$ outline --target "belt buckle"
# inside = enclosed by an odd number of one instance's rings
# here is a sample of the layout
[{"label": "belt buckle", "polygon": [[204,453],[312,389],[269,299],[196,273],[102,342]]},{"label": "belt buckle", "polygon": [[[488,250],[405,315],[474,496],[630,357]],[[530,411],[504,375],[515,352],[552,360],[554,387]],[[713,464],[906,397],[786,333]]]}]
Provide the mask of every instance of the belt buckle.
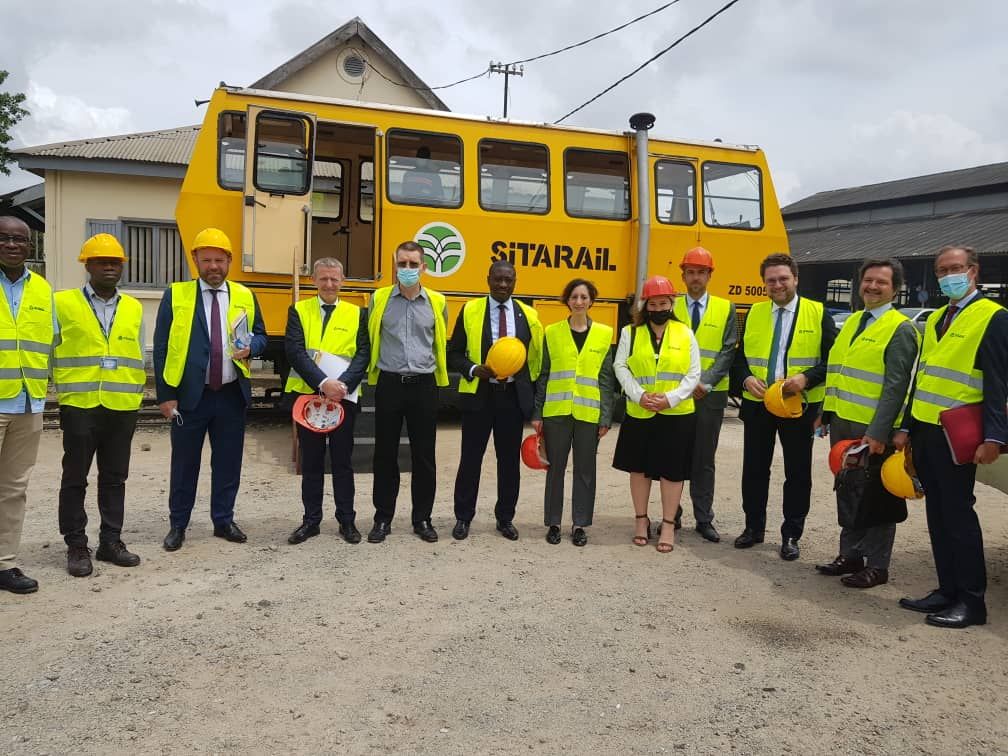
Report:
[{"label": "belt buckle", "polygon": [[401,383],[406,385],[415,384],[419,383],[419,375],[413,374],[400,374],[400,379]]}]

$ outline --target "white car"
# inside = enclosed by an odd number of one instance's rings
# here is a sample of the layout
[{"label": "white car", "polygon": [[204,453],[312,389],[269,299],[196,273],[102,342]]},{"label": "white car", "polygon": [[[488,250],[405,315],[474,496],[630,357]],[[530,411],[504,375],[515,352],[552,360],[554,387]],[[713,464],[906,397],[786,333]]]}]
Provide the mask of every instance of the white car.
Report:
[{"label": "white car", "polygon": [[899,311],[910,319],[919,332],[923,333],[925,328],[926,322],[931,313],[935,312],[935,308],[901,308]]}]

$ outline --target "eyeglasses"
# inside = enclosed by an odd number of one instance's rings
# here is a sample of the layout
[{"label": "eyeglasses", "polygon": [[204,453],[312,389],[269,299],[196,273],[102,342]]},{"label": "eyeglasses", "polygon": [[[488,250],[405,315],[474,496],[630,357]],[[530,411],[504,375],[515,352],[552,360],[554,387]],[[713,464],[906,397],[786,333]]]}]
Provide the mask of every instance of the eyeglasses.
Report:
[{"label": "eyeglasses", "polygon": [[953,275],[967,272],[971,266],[959,264],[946,267],[936,268],[935,271],[937,277],[943,277],[947,275]]},{"label": "eyeglasses", "polygon": [[0,244],[12,243],[18,245],[26,245],[30,242],[29,238],[21,235],[0,234]]}]

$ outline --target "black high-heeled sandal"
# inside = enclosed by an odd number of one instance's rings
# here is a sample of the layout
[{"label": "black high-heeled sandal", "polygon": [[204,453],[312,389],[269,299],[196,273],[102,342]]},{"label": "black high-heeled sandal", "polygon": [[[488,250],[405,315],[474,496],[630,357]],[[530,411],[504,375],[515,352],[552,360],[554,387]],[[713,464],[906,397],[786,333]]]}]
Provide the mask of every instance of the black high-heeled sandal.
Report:
[{"label": "black high-heeled sandal", "polygon": [[[650,539],[651,535],[651,523],[648,519],[646,535],[644,536],[639,536],[635,535],[632,540],[632,543],[637,546],[642,547],[646,546]],[[647,519],[649,515],[645,514],[635,515],[635,519]]]},{"label": "black high-heeled sandal", "polygon": [[[672,552],[674,549],[674,543],[659,541],[656,545],[656,549],[659,553],[666,554]],[[662,522],[665,524],[675,525],[675,521],[663,518]]]}]

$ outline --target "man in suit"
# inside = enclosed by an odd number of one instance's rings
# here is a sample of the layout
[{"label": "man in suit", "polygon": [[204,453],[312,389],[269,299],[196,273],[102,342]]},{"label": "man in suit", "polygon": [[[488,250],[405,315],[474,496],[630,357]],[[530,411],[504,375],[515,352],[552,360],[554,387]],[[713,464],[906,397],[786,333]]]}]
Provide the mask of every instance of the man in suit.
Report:
[{"label": "man in suit", "polygon": [[[454,490],[455,525],[452,536],[459,541],[466,538],[475,513],[483,458],[492,432],[497,460],[497,500],[495,510],[496,528],[508,540],[517,540],[519,536],[513,522],[519,491],[520,467],[520,448],[524,423],[531,418],[534,401],[534,382],[538,377],[541,366],[544,330],[534,309],[512,298],[516,280],[516,270],[508,260],[498,260],[491,265],[488,276],[489,296],[468,301],[459,314],[448,348],[448,366],[460,374],[460,406],[463,412],[461,454]],[[500,381],[485,363],[489,348],[503,336],[518,337],[526,347],[527,360],[518,373]]]},{"label": "man in suit", "polygon": [[[865,309],[851,315],[844,324],[829,354],[822,424],[829,427],[831,445],[850,438],[868,446],[870,466],[877,469],[889,447],[890,436],[901,421],[904,403],[918,349],[918,332],[909,319],[893,307],[892,300],[903,285],[903,267],[898,261],[889,259],[868,259],[862,264],[859,274],[859,293]],[[842,576],[841,582],[848,587],[867,589],[887,582],[897,523],[907,518],[906,501],[895,496],[874,500],[864,499],[853,524],[846,524],[841,528],[839,554],[831,563],[815,566],[820,575]]]},{"label": "man in suit", "polygon": [[[742,479],[742,496],[746,522],[744,532],[734,541],[735,548],[749,548],[764,541],[770,474],[776,438],[780,438],[783,451],[785,475],[780,555],[786,561],[798,559],[800,552],[798,544],[810,506],[813,427],[824,399],[827,359],[836,335],[835,324],[821,303],[798,296],[798,267],[790,255],[775,253],[762,260],[760,271],[770,299],[753,305],[747,316],[743,335],[732,370],[734,382],[744,388],[740,416],[744,424],[744,445]],[[781,379],[784,394],[802,394],[807,404],[799,418],[781,418],[769,412],[762,401],[767,387]]]},{"label": "man in suit", "polygon": [[172,284],[160,303],[155,329],[153,352],[157,398],[162,415],[171,421],[170,529],[162,544],[168,552],[181,548],[194,506],[204,438],[209,434],[212,453],[211,513],[214,536],[242,544],[247,538],[234,521],[234,504],[240,482],[246,411],[252,399],[248,358],[262,354],[267,343],[261,312],[250,289],[226,280],[232,257],[231,241],[221,230],[210,228],[202,230],[194,240],[192,252],[199,276],[197,280]]},{"label": "man in suit", "polygon": [[[896,448],[912,448],[912,459],[925,492],[928,527],[939,587],[920,599],[901,598],[900,606],[926,614],[927,623],[941,628],[962,628],[986,623],[986,569],[981,528],[974,508],[976,464],[993,464],[1008,439],[1008,417],[1005,412],[1008,388],[1008,312],[978,291],[979,260],[973,248],[956,245],[941,248],[933,266],[942,293],[950,299],[948,305],[935,311],[927,321],[919,365],[908,402],[905,425],[893,438]],[[943,410],[971,404],[982,405],[982,441],[969,464],[955,464],[938,417]]]},{"label": "man in suit", "polygon": [[[349,398],[365,377],[370,356],[366,310],[340,299],[339,294],[344,279],[342,263],[334,258],[320,258],[313,263],[313,279],[319,296],[302,300],[289,308],[285,339],[285,352],[291,371],[284,390],[293,396],[320,393],[332,400],[340,402],[344,412],[344,420],[338,428],[326,434],[316,433],[297,424],[296,428],[301,456],[303,522],[288,538],[289,543],[298,544],[318,534],[323,515],[322,504],[326,446],[329,452],[336,512],[340,535],[350,544],[360,543],[361,535],[355,524],[354,493],[354,475],[351,460],[355,419],[359,411],[358,402]],[[345,370],[337,376],[327,376],[315,362],[314,357],[319,351],[343,358],[348,363]]]}]

